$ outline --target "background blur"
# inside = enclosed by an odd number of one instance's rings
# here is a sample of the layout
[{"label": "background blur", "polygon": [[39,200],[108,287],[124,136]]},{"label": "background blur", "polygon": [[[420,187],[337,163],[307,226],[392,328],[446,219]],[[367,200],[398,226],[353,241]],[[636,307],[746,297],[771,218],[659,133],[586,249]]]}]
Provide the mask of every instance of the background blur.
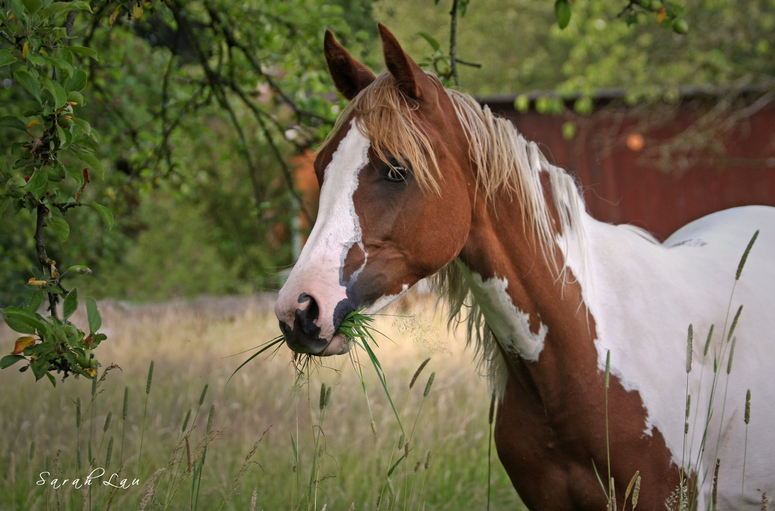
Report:
[{"label": "background blur", "polygon": [[[107,19],[116,4],[96,2],[97,15],[79,14],[73,31],[77,41],[99,50],[100,62],[88,60],[89,85],[83,94],[91,100],[77,110],[101,135],[97,155],[107,171],[83,195],[114,210],[115,227],[107,232],[95,211],[73,211],[70,237],[65,245],[49,239],[49,253],[60,264],[87,264],[94,274],[72,282],[84,295],[141,301],[201,295],[249,294],[278,288],[310,227],[315,210],[315,184],[306,156],[326,134],[343,103],[332,87],[322,56],[322,32],[330,26],[352,53],[379,72],[382,66],[375,22],[384,21],[418,63],[449,52],[450,2],[395,0],[297,0],[293,2],[177,2],[175,14],[160,8],[133,19],[124,8],[110,27]],[[775,0],[692,0],[683,4],[689,31],[684,36],[657,24],[657,13],[642,13],[635,24],[625,22],[626,1],[580,0],[573,4],[569,27],[559,30],[551,0],[471,0],[458,20],[457,56],[482,67],[459,66],[460,88],[492,103],[497,111],[518,117],[537,114],[546,120],[520,127],[525,137],[539,141],[550,159],[580,174],[594,214],[608,221],[634,221],[664,237],[678,225],[713,209],[763,201],[775,191],[770,175],[775,164],[775,146],[769,117],[752,126],[749,120],[772,112],[775,70]],[[9,305],[31,291],[24,286],[34,265],[34,216],[6,209],[0,227],[0,304]],[[712,173],[693,175],[693,183],[706,183],[721,176],[738,180],[738,197],[677,214],[672,225],[651,225],[654,210],[669,216],[687,185],[676,181],[690,169],[711,169]],[[592,168],[614,150],[622,150],[634,132],[649,161],[628,158]],[[6,77],[0,100],[9,113],[17,113],[24,90]],[[635,204],[639,192],[648,205],[672,188],[676,194],[650,210],[639,206],[629,214],[610,210],[610,205]],[[0,152],[10,153],[15,130],[0,128]],[[610,179],[629,169],[628,185],[615,185]],[[422,30],[441,44],[438,54],[418,32]],[[207,73],[219,74],[223,88],[211,87]],[[597,136],[596,148],[572,149]],[[184,28],[194,33],[197,49],[184,36]],[[733,145],[725,142],[733,129],[740,130]],[[757,135],[750,148],[739,141]],[[699,190],[695,202],[702,203],[707,192]],[[745,154],[727,155],[731,145]],[[754,168],[758,174],[739,177]]]}]

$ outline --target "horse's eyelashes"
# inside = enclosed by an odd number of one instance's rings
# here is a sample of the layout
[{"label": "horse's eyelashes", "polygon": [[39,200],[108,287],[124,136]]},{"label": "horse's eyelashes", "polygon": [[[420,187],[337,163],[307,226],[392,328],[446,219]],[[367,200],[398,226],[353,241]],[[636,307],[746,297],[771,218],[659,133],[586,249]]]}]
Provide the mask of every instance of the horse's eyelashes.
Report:
[{"label": "horse's eyelashes", "polygon": [[385,174],[385,179],[390,182],[401,183],[406,181],[410,174],[410,170],[407,168],[399,164],[390,164],[387,166],[387,170]]}]

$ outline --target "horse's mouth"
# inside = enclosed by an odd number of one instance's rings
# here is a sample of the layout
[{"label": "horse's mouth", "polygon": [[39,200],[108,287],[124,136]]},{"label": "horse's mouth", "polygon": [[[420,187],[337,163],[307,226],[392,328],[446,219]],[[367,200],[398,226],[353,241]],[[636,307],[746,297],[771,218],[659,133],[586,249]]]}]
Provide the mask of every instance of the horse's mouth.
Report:
[{"label": "horse's mouth", "polygon": [[348,353],[350,348],[350,344],[345,335],[338,333],[333,336],[333,337],[324,350],[318,355],[325,356],[340,355]]}]

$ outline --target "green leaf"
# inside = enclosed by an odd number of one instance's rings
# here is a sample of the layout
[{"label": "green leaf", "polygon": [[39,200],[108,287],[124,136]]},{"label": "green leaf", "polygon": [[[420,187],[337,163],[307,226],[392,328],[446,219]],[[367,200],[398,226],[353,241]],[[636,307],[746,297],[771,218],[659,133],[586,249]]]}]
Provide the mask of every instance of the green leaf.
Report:
[{"label": "green leaf", "polygon": [[36,66],[41,66],[46,64],[46,62],[42,55],[33,54],[30,50],[27,55],[27,60],[31,63]]},{"label": "green leaf", "polygon": [[34,191],[47,186],[48,178],[47,173],[44,168],[38,168],[34,172],[26,186],[27,191]]},{"label": "green leaf", "polygon": [[67,91],[79,91],[86,87],[88,77],[85,71],[81,69],[75,68],[72,73],[70,77],[66,82],[65,87]]},{"label": "green leaf", "polygon": [[45,76],[40,78],[43,83],[45,88],[50,92],[52,97],[55,101],[54,109],[58,109],[62,108],[65,104],[67,100],[67,93],[63,87],[57,82],[52,80]]},{"label": "green leaf", "polygon": [[92,334],[97,332],[101,325],[101,317],[97,307],[96,301],[92,298],[87,298],[86,301],[87,315],[89,327]]},{"label": "green leaf", "polygon": [[[67,93],[67,101],[76,103],[80,106],[84,106],[84,99],[81,93],[77,91],[71,91]],[[88,130],[84,129],[85,133]],[[87,124],[88,127],[88,123]]]},{"label": "green leaf", "polygon": [[4,319],[7,325],[14,331],[19,333],[32,334],[36,334],[36,329],[30,325],[16,317],[6,316]]},{"label": "green leaf", "polygon": [[22,360],[26,360],[24,356],[20,355],[8,355],[0,359],[0,369],[4,369],[11,366],[16,363]]},{"label": "green leaf", "polygon": [[76,272],[80,274],[87,274],[91,273],[91,271],[87,266],[83,265],[74,265],[70,267],[69,267],[65,273],[74,272]]},{"label": "green leaf", "polygon": [[12,199],[8,196],[7,196],[0,200],[0,216],[3,216],[2,215],[7,208],[10,203],[11,203]]},{"label": "green leaf", "polygon": [[82,184],[84,180],[82,170],[79,166],[71,165],[66,165],[65,167],[67,174],[75,180],[80,184]]},{"label": "green leaf", "polygon": [[[5,320],[8,325],[17,332],[34,334],[36,331],[45,332],[50,330],[39,315],[24,308],[8,307],[2,311],[5,316]],[[26,328],[20,329],[21,325],[26,325]]]},{"label": "green leaf", "polygon": [[30,364],[30,366],[36,379],[36,381],[41,379],[47,372],[50,364],[49,361],[44,358],[40,358]]},{"label": "green leaf", "polygon": [[42,8],[42,0],[21,0],[29,14],[34,14]]},{"label": "green leaf", "polygon": [[13,55],[13,53],[9,50],[0,50],[0,67],[2,67],[14,63],[16,60]]},{"label": "green leaf", "polygon": [[114,220],[112,212],[106,207],[99,204],[95,202],[92,202],[91,206],[97,211],[110,231],[114,224]]},{"label": "green leaf", "polygon": [[69,225],[65,219],[65,218],[57,215],[53,215],[48,221],[48,224],[51,226],[60,242],[63,243],[68,239],[70,230]]},{"label": "green leaf", "polygon": [[[98,172],[103,179],[104,177],[104,169],[102,165],[101,161],[91,154],[85,153],[80,153],[76,155],[88,165]],[[112,227],[112,221],[111,224]]]},{"label": "green leaf", "polygon": [[77,309],[78,305],[78,301],[77,288],[73,288],[67,295],[64,300],[63,309],[63,316],[65,320],[69,318]]},{"label": "green leaf", "polygon": [[14,74],[14,78],[41,104],[40,91],[40,87],[38,79],[31,74],[28,70],[21,66]]},{"label": "green leaf", "polygon": [[94,49],[86,47],[80,46],[69,46],[68,49],[73,52],[89,57],[95,60],[95,61],[99,61],[98,54]]},{"label": "green leaf", "polygon": [[74,10],[85,10],[92,12],[88,2],[77,1],[79,2],[59,2],[50,4],[49,6],[40,11],[39,15],[41,19],[48,18],[52,16],[56,17],[66,12]]},{"label": "green leaf", "polygon": [[66,72],[68,77],[73,75],[73,66],[63,58],[55,58],[48,56],[43,55],[42,57],[45,62]]},{"label": "green leaf", "polygon": [[438,52],[439,50],[440,52],[440,43],[427,32],[423,31],[420,31],[416,33],[421,36],[430,44],[434,51]]},{"label": "green leaf", "polygon": [[37,312],[41,305],[44,299],[44,294],[41,290],[34,293],[32,298],[26,308],[32,312]]},{"label": "green leaf", "polygon": [[565,29],[568,25],[570,21],[572,12],[570,2],[569,0],[556,0],[555,5],[555,13],[557,18],[558,24],[561,29]]},{"label": "green leaf", "polygon": [[56,387],[56,379],[48,372],[46,372],[45,375],[53,386]]},{"label": "green leaf", "polygon": [[22,131],[27,132],[26,124],[17,117],[8,115],[6,116],[0,117],[0,126],[5,127],[9,127],[21,130]]}]

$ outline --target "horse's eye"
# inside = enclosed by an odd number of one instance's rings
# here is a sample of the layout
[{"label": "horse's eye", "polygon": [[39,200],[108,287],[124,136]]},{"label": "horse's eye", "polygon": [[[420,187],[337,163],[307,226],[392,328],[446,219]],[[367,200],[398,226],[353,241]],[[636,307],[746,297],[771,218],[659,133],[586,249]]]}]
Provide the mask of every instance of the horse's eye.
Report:
[{"label": "horse's eye", "polygon": [[399,183],[405,182],[410,172],[407,168],[397,164],[393,165],[390,165],[385,176],[385,179],[390,182]]}]

